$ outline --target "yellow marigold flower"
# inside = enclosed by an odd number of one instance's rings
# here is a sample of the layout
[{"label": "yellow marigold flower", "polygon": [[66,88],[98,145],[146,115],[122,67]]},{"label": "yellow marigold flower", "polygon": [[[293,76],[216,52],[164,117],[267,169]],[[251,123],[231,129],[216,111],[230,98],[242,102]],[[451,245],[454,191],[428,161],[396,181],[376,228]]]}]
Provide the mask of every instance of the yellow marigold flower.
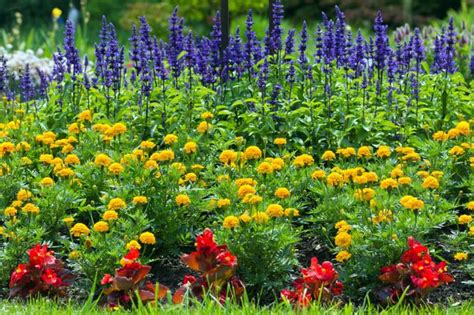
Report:
[{"label": "yellow marigold flower", "polygon": [[108,210],[116,210],[121,209],[126,207],[126,204],[124,200],[120,198],[114,198],[110,200],[108,204]]},{"label": "yellow marigold flower", "polygon": [[65,163],[68,164],[80,164],[80,160],[77,155],[73,154],[69,154],[69,156],[68,154],[64,160]]},{"label": "yellow marigold flower", "polygon": [[86,110],[82,112],[78,115],[78,120],[81,121],[90,121],[88,122],[92,121],[92,114],[90,110]]},{"label": "yellow marigold flower", "polygon": [[436,131],[432,136],[433,140],[438,141],[445,141],[449,139],[448,134],[442,131]]},{"label": "yellow marigold flower", "polygon": [[11,154],[11,153],[15,152],[15,145],[11,142],[2,142],[4,143],[0,143],[0,157],[1,157],[7,154]]},{"label": "yellow marigold flower", "polygon": [[316,180],[319,179],[324,178],[325,176],[325,171],[323,170],[315,170],[311,175],[312,179]]},{"label": "yellow marigold flower", "polygon": [[149,244],[151,245],[156,243],[156,239],[153,233],[149,232],[143,232],[145,233],[141,233],[139,237],[140,242],[144,244]]},{"label": "yellow marigold flower", "polygon": [[430,174],[434,177],[438,179],[440,179],[444,174],[444,172],[440,171],[434,171]]},{"label": "yellow marigold flower", "polygon": [[121,123],[117,123],[113,125],[111,129],[112,129],[112,134],[113,136],[120,135],[126,132],[127,130],[127,128],[125,124]]},{"label": "yellow marigold flower", "polygon": [[245,157],[250,160],[254,159],[258,159],[262,157],[262,151],[256,146],[250,146],[246,148],[244,152]]},{"label": "yellow marigold flower", "polygon": [[132,203],[135,204],[141,204],[141,205],[149,203],[148,202],[148,198],[145,196],[135,196],[134,198],[133,196]]},{"label": "yellow marigold flower", "polygon": [[353,178],[353,182],[357,184],[362,185],[366,184],[368,181],[366,177],[362,175],[358,176],[356,176]]},{"label": "yellow marigold flower", "polygon": [[117,162],[110,164],[108,168],[109,172],[115,175],[118,175],[124,171],[124,167],[119,163],[115,163]]},{"label": "yellow marigold flower", "polygon": [[195,173],[191,172],[185,175],[184,180],[187,182],[196,182],[197,180],[197,175]]},{"label": "yellow marigold flower", "polygon": [[419,210],[424,207],[424,202],[421,200],[414,197],[410,195],[404,195],[400,200],[400,204],[406,208],[408,209],[415,210]]},{"label": "yellow marigold flower", "polygon": [[394,189],[398,187],[398,185],[397,181],[392,178],[387,178],[389,179],[382,180],[380,183],[380,187],[383,189]]},{"label": "yellow marigold flower", "polygon": [[178,137],[176,135],[172,134],[167,134],[164,138],[164,143],[167,145],[171,145],[175,143],[176,141],[177,143]]},{"label": "yellow marigold flower", "polygon": [[290,197],[291,193],[290,192],[287,188],[281,187],[277,189],[274,194],[275,196],[281,199],[284,199]]},{"label": "yellow marigold flower", "polygon": [[465,151],[462,147],[458,146],[454,146],[453,148],[449,150],[449,154],[451,155],[458,156],[462,155],[466,152]]},{"label": "yellow marigold flower", "polygon": [[203,134],[207,132],[210,128],[211,125],[206,121],[201,121],[203,122],[200,122],[196,129],[197,132],[201,134]]},{"label": "yellow marigold flower", "polygon": [[6,216],[10,216],[12,217],[16,215],[17,213],[17,209],[14,207],[10,207],[12,206],[5,208],[4,211],[4,215]]},{"label": "yellow marigold flower", "polygon": [[64,223],[68,224],[68,225],[73,223],[74,222],[74,218],[72,217],[67,217],[62,220]]},{"label": "yellow marigold flower", "polygon": [[18,208],[22,206],[23,202],[20,200],[16,200],[12,202],[11,205],[13,207],[14,207]]},{"label": "yellow marigold flower", "polygon": [[474,226],[471,226],[469,229],[469,234],[470,236],[474,236]]},{"label": "yellow marigold flower", "polygon": [[21,165],[30,165],[34,163],[27,157],[22,157],[21,160]]},{"label": "yellow marigold flower", "polygon": [[68,130],[69,132],[74,134],[78,134],[80,133],[82,128],[81,128],[79,124],[75,123],[72,123],[68,128]]},{"label": "yellow marigold flower", "polygon": [[336,158],[336,156],[334,152],[330,150],[326,150],[328,151],[325,151],[321,157],[322,160],[326,161],[330,161]]},{"label": "yellow marigold flower", "polygon": [[139,160],[143,160],[144,156],[145,156],[145,152],[141,149],[136,149],[132,151],[132,154],[138,158]]},{"label": "yellow marigold flower", "polygon": [[30,151],[31,147],[31,145],[27,142],[23,141],[19,143],[16,146],[16,151],[23,151],[27,152]]},{"label": "yellow marigold flower", "polygon": [[278,171],[279,170],[283,169],[283,168],[285,164],[284,160],[281,158],[274,158],[273,160],[272,158],[271,164],[274,170]]},{"label": "yellow marigold flower", "polygon": [[157,145],[154,142],[150,141],[142,141],[140,145],[140,148],[143,149],[152,149]]},{"label": "yellow marigold flower", "polygon": [[453,139],[458,137],[461,134],[459,130],[455,128],[451,129],[450,129],[447,134],[449,139]]},{"label": "yellow marigold flower", "polygon": [[179,172],[177,173],[184,174],[186,171],[186,166],[182,163],[178,162],[174,162],[176,163],[171,164],[171,168],[172,168]]},{"label": "yellow marigold flower", "polygon": [[95,158],[94,163],[98,166],[107,166],[112,163],[112,159],[106,155],[104,154],[98,154]]},{"label": "yellow marigold flower", "polygon": [[429,176],[429,172],[425,171],[418,171],[416,174],[419,176],[424,179],[425,178]]},{"label": "yellow marigold flower", "polygon": [[364,176],[367,180],[369,182],[374,182],[378,181],[378,175],[374,172],[365,172],[361,175]]},{"label": "yellow marigold flower", "polygon": [[403,161],[419,161],[421,160],[421,156],[417,153],[411,153],[404,155],[402,158]]},{"label": "yellow marigold flower", "polygon": [[410,177],[402,177],[398,178],[398,184],[403,185],[407,185],[411,184],[412,180]]},{"label": "yellow marigold flower", "polygon": [[267,207],[266,211],[266,215],[267,213],[269,217],[277,218],[280,217],[284,215],[284,211],[282,206],[278,204],[271,204]]},{"label": "yellow marigold flower", "polygon": [[180,206],[186,206],[190,204],[191,204],[191,200],[187,195],[183,194],[180,194],[176,196],[175,200],[177,205]]},{"label": "yellow marigold flower", "polygon": [[257,183],[254,179],[250,178],[240,178],[235,180],[235,183],[237,187],[242,187],[240,186],[247,185],[256,186],[257,184]]},{"label": "yellow marigold flower", "polygon": [[392,211],[387,209],[383,209],[378,212],[378,215],[372,218],[372,222],[375,224],[378,224],[382,222],[391,222],[392,220]]},{"label": "yellow marigold flower", "polygon": [[342,175],[338,173],[334,172],[333,172],[328,175],[326,180],[328,185],[333,187],[342,185],[344,183],[344,179]]},{"label": "yellow marigold flower", "polygon": [[140,250],[141,249],[141,245],[136,240],[132,240],[126,244],[126,249],[129,250],[133,248],[134,249]]},{"label": "yellow marigold flower", "polygon": [[469,122],[465,121],[462,121],[458,123],[455,128],[457,129],[460,134],[465,135],[469,135],[471,131]]},{"label": "yellow marigold flower", "polygon": [[298,156],[294,159],[293,164],[294,165],[297,167],[302,167],[309,166],[313,164],[314,164],[314,160],[312,156],[307,154],[303,154]]},{"label": "yellow marigold flower", "polygon": [[103,219],[104,220],[109,221],[118,219],[118,213],[116,211],[112,210],[107,210],[109,211],[105,211],[102,217]]},{"label": "yellow marigold flower", "polygon": [[54,185],[54,180],[50,177],[46,177],[42,179],[41,178],[40,185],[45,186],[50,186]]},{"label": "yellow marigold flower", "polygon": [[354,194],[354,197],[359,200],[362,200],[369,201],[374,198],[376,193],[375,192],[373,189],[369,188],[365,188],[361,189],[357,189]]},{"label": "yellow marigold flower", "polygon": [[71,177],[75,175],[74,171],[72,169],[68,168],[62,168],[64,169],[60,169],[56,174],[61,177],[65,178],[66,177]]},{"label": "yellow marigold flower", "polygon": [[244,223],[248,223],[253,219],[247,214],[249,213],[244,212],[246,213],[244,213],[239,216],[239,220]]},{"label": "yellow marigold flower", "polygon": [[243,197],[242,202],[245,203],[256,204],[262,202],[263,198],[261,196],[253,194],[247,194]]},{"label": "yellow marigold flower", "polygon": [[201,114],[201,118],[207,120],[212,119],[214,116],[211,112],[207,111]]},{"label": "yellow marigold flower", "polygon": [[252,217],[253,220],[258,224],[264,224],[268,222],[269,220],[269,216],[264,212],[256,212]]},{"label": "yellow marigold flower", "polygon": [[279,146],[283,146],[287,144],[287,142],[286,138],[277,138],[274,140],[274,144]]},{"label": "yellow marigold flower", "polygon": [[108,231],[109,230],[109,226],[107,222],[102,221],[98,221],[98,222],[94,224],[94,230],[97,232],[103,233]]},{"label": "yellow marigold flower", "polygon": [[68,259],[74,260],[78,259],[81,255],[79,251],[75,250],[74,250],[70,252],[68,256],[70,258]]},{"label": "yellow marigold flower", "polygon": [[371,148],[368,146],[363,146],[359,148],[357,152],[357,156],[360,158],[364,157],[366,158],[370,158],[372,155]]},{"label": "yellow marigold flower", "polygon": [[220,208],[226,207],[230,205],[231,203],[230,199],[226,198],[222,199],[219,199],[217,202],[217,207]]},{"label": "yellow marigold flower", "polygon": [[229,165],[237,160],[237,153],[233,150],[225,150],[220,154],[219,158],[220,162]]},{"label": "yellow marigold flower", "polygon": [[[356,154],[355,149],[353,147],[350,147],[346,148],[342,148],[338,149],[336,153],[344,157],[344,158],[348,158]],[[324,154],[323,155],[324,157]]]},{"label": "yellow marigold flower", "polygon": [[270,174],[274,172],[273,167],[270,163],[266,162],[263,162],[259,164],[257,168],[257,172],[261,174]]},{"label": "yellow marigold flower", "polygon": [[219,175],[217,178],[217,182],[221,183],[224,182],[225,182],[230,180],[230,176],[226,174],[222,175]]},{"label": "yellow marigold flower", "polygon": [[466,204],[466,208],[469,210],[474,211],[474,201],[471,201]]},{"label": "yellow marigold flower", "polygon": [[245,185],[240,186],[238,190],[238,196],[241,198],[248,194],[255,194],[256,192],[255,188],[252,186],[247,184],[243,184]]},{"label": "yellow marigold flower", "polygon": [[77,223],[70,229],[70,233],[75,237],[85,236],[89,235],[90,231],[88,227],[85,224],[81,223]]},{"label": "yellow marigold flower", "polygon": [[380,148],[378,148],[376,153],[377,157],[384,158],[389,157],[391,155],[391,151],[390,147],[381,145],[383,146],[378,147]]},{"label": "yellow marigold flower", "polygon": [[425,178],[422,184],[422,186],[426,189],[435,189],[439,188],[439,182],[436,177],[431,176],[429,176]]},{"label": "yellow marigold flower", "polygon": [[150,170],[156,169],[158,167],[158,163],[154,160],[150,159],[151,160],[147,160],[144,164],[144,168]]},{"label": "yellow marigold flower", "polygon": [[472,223],[472,217],[471,215],[467,215],[463,214],[465,215],[460,215],[458,218],[458,224],[462,225],[469,224],[471,221]]},{"label": "yellow marigold flower", "polygon": [[348,251],[342,250],[344,251],[340,251],[336,256],[336,261],[341,262],[341,263],[346,261],[350,259],[352,255]]},{"label": "yellow marigold flower", "polygon": [[191,141],[185,144],[183,148],[184,152],[188,154],[196,153],[198,148],[197,144],[195,142]]},{"label": "yellow marigold flower", "polygon": [[390,172],[390,176],[393,178],[396,178],[404,176],[404,173],[402,169],[400,168],[402,167],[396,167]]},{"label": "yellow marigold flower", "polygon": [[352,239],[351,235],[344,231],[340,232],[339,231],[335,238],[336,247],[337,246],[341,248],[347,248],[351,245],[352,241]]},{"label": "yellow marigold flower", "polygon": [[227,229],[232,229],[238,227],[240,222],[238,217],[234,216],[226,216],[223,222],[223,227]]},{"label": "yellow marigold flower", "polygon": [[467,260],[468,258],[468,253],[464,252],[459,252],[455,254],[454,257],[455,260],[460,261]]},{"label": "yellow marigold flower", "polygon": [[18,199],[16,200],[24,201],[30,199],[32,197],[32,193],[29,191],[25,189],[21,189],[17,194],[16,198]]},{"label": "yellow marigold flower", "polygon": [[46,164],[51,164],[52,160],[54,159],[53,155],[49,154],[41,154],[39,158],[39,161]]}]

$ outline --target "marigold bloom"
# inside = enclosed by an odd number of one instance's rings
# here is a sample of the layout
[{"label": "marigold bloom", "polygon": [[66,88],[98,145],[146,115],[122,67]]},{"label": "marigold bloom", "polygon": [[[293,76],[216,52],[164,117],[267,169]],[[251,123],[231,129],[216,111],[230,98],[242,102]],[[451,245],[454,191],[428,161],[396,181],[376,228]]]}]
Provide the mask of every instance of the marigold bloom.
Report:
[{"label": "marigold bloom", "polygon": [[295,217],[299,216],[299,210],[295,208],[286,208],[284,211],[284,215],[288,217],[291,216]]},{"label": "marigold bloom", "polygon": [[86,110],[82,112],[78,115],[78,120],[81,121],[90,121],[88,122],[92,121],[92,114],[90,110]]},{"label": "marigold bloom", "polygon": [[467,215],[463,214],[458,217],[458,224],[462,225],[469,224],[471,221],[472,223],[472,217],[471,215]]},{"label": "marigold bloom", "polygon": [[98,166],[107,166],[112,163],[112,159],[106,155],[104,154],[98,154],[95,159],[94,163]]},{"label": "marigold bloom", "polygon": [[85,224],[81,223],[76,223],[70,230],[71,234],[75,237],[85,236],[89,235],[90,231],[88,227]]},{"label": "marigold bloom", "polygon": [[344,179],[342,175],[338,173],[334,172],[333,172],[329,174],[326,179],[328,185],[333,187],[342,185],[344,183]]},{"label": "marigold bloom", "polygon": [[348,251],[342,250],[344,251],[340,251],[336,256],[336,261],[341,262],[341,263],[346,261],[350,259],[352,255]]},{"label": "marigold bloom", "polygon": [[277,138],[274,140],[274,144],[278,146],[283,146],[287,144],[287,142],[286,138]]},{"label": "marigold bloom", "polygon": [[164,140],[163,140],[166,145],[170,145],[175,143],[178,139],[179,138],[175,135],[173,134],[167,134],[164,138]]},{"label": "marigold bloom", "polygon": [[10,216],[12,217],[16,215],[17,213],[17,209],[14,207],[10,207],[12,206],[5,208],[4,211],[4,215],[6,216]]},{"label": "marigold bloom", "polygon": [[146,169],[151,170],[158,168],[158,163],[154,160],[150,159],[145,162],[143,167]]},{"label": "marigold bloom", "polygon": [[50,186],[54,185],[54,180],[50,177],[46,177],[42,179],[41,178],[40,185],[45,186]]},{"label": "marigold bloom", "polygon": [[261,196],[253,194],[247,194],[243,197],[242,202],[245,203],[249,203],[254,205],[258,203],[262,202],[263,198]]},{"label": "marigold bloom", "polygon": [[211,112],[207,111],[201,114],[201,118],[207,120],[212,119],[214,116]]},{"label": "marigold bloom", "polygon": [[26,213],[38,214],[40,211],[39,207],[31,203],[27,203],[22,207],[22,211],[24,211]]},{"label": "marigold bloom", "polygon": [[183,194],[180,194],[176,196],[175,200],[177,205],[180,206],[186,206],[190,204],[191,204],[191,200],[187,195]]},{"label": "marigold bloom", "polygon": [[471,226],[469,229],[469,234],[470,236],[474,236],[474,226]]},{"label": "marigold bloom", "polygon": [[429,176],[425,178],[422,184],[422,186],[426,189],[435,189],[439,188],[439,182],[436,177],[430,176]]},{"label": "marigold bloom", "polygon": [[271,164],[267,162],[263,162],[259,164],[257,168],[257,172],[261,174],[269,174],[273,173],[274,170],[272,164]]},{"label": "marigold bloom", "polygon": [[245,185],[240,186],[238,190],[238,196],[241,198],[245,197],[245,195],[250,194],[255,194],[256,192],[255,188],[252,186],[247,184],[243,184]]},{"label": "marigold bloom", "polygon": [[362,200],[369,201],[374,198],[376,193],[375,192],[373,189],[369,188],[365,188],[361,189],[357,189],[354,194],[354,197],[359,200]]},{"label": "marigold bloom", "polygon": [[340,232],[336,235],[335,240],[336,246],[340,247],[341,248],[348,248],[351,244],[352,242],[352,238],[350,234],[346,232]]},{"label": "marigold bloom", "polygon": [[378,181],[378,175],[374,172],[365,172],[361,175],[364,176],[367,180],[369,182],[374,182]]},{"label": "marigold bloom", "polygon": [[390,147],[381,145],[383,146],[378,147],[380,148],[378,148],[376,153],[377,157],[384,158],[389,157],[391,155],[391,151]]},{"label": "marigold bloom", "polygon": [[196,129],[196,130],[198,133],[203,134],[207,132],[210,128],[211,124],[210,125],[207,121],[203,121],[199,123]]},{"label": "marigold bloom", "polygon": [[338,229],[338,233],[341,232],[346,232],[350,230],[351,230],[351,225],[348,224],[347,221],[343,220],[339,220],[335,225],[335,228]]},{"label": "marigold bloom", "polygon": [[118,219],[118,213],[116,211],[112,210],[107,210],[109,211],[104,212],[103,217],[102,215],[103,220],[109,221]]},{"label": "marigold bloom", "polygon": [[298,156],[294,159],[293,164],[294,165],[297,167],[302,167],[309,166],[313,164],[314,164],[314,160],[312,156],[307,154],[303,154]]},{"label": "marigold bloom", "polygon": [[17,196],[16,195],[17,200],[24,201],[30,199],[32,197],[32,193],[29,191],[25,189],[22,189],[18,191]]},{"label": "marigold bloom", "polygon": [[459,252],[455,254],[454,257],[455,260],[460,261],[467,260],[468,258],[468,254],[465,252]]},{"label": "marigold bloom", "polygon": [[238,227],[240,222],[239,220],[240,219],[235,216],[226,216],[223,222],[223,227],[227,229],[230,229]]},{"label": "marigold bloom", "polygon": [[110,200],[108,204],[108,210],[116,210],[121,209],[126,207],[126,204],[124,200],[120,198],[114,198]]},{"label": "marigold bloom", "polygon": [[291,193],[290,192],[287,188],[283,187],[281,187],[277,189],[274,194],[275,196],[281,199],[284,199],[290,197]]},{"label": "marigold bloom", "polygon": [[274,158],[273,160],[272,158],[271,164],[274,170],[278,171],[279,170],[283,169],[283,168],[285,164],[284,160],[281,158]]},{"label": "marigold bloom", "polygon": [[455,156],[460,156],[464,154],[465,152],[465,151],[462,147],[458,146],[454,146],[453,148],[449,150],[449,154]]},{"label": "marigold bloom", "polygon": [[223,164],[229,165],[237,160],[237,153],[233,150],[225,150],[220,154],[219,158],[220,162],[225,163]]},{"label": "marigold bloom", "polygon": [[436,131],[432,136],[433,140],[438,141],[445,141],[449,139],[448,134],[443,131]]},{"label": "marigold bloom", "polygon": [[245,158],[250,160],[254,159],[258,159],[262,157],[262,151],[256,146],[250,146],[246,148],[244,152]]},{"label": "marigold bloom", "polygon": [[157,145],[154,142],[150,141],[142,141],[140,145],[140,148],[143,149],[152,149]]},{"label": "marigold bloom", "polygon": [[474,201],[471,201],[466,204],[466,208],[469,210],[474,211]]},{"label": "marigold bloom", "polygon": [[95,223],[93,229],[97,232],[103,233],[108,231],[109,230],[109,226],[107,222],[101,221],[97,221],[99,222]]},{"label": "marigold bloom", "polygon": [[256,186],[257,184],[257,183],[254,179],[250,178],[240,178],[235,180],[235,183],[237,187],[242,187],[240,186],[247,185]]},{"label": "marigold bloom", "polygon": [[246,212],[244,213],[239,216],[239,220],[244,223],[250,223],[248,222],[252,221],[252,217],[248,215],[248,213]]},{"label": "marigold bloom", "polygon": [[402,177],[398,178],[398,184],[403,185],[407,185],[411,184],[412,180],[410,177]]},{"label": "marigold bloom", "polygon": [[383,189],[394,189],[398,187],[398,182],[392,178],[387,178],[389,179],[382,180],[380,183],[380,187]]},{"label": "marigold bloom", "polygon": [[151,245],[156,243],[156,239],[153,233],[149,232],[143,232],[145,233],[141,233],[139,237],[140,242],[144,244],[148,244]]},{"label": "marigold bloom", "polygon": [[141,245],[139,244],[137,240],[132,240],[126,244],[126,249],[129,250],[133,248],[139,250],[141,249]]},{"label": "marigold bloom", "polygon": [[64,160],[65,163],[68,164],[80,164],[80,160],[77,155],[73,154],[69,154],[69,156],[68,154]]},{"label": "marigold bloom", "polygon": [[108,168],[109,172],[113,174],[114,175],[118,175],[124,171],[124,167],[119,163],[115,163],[117,162],[110,164]]},{"label": "marigold bloom", "polygon": [[147,204],[148,202],[148,198],[145,196],[135,196],[134,198],[133,196],[132,203],[135,204]]},{"label": "marigold bloom", "polygon": [[231,200],[227,198],[223,198],[225,199],[219,199],[217,202],[217,207],[220,208],[226,207],[230,205],[231,204]]},{"label": "marigold bloom", "polygon": [[282,206],[278,204],[271,204],[267,207],[266,212],[266,214],[270,217],[276,218],[281,217],[284,215],[284,211]]},{"label": "marigold bloom", "polygon": [[421,200],[414,197],[410,195],[404,195],[400,200],[400,204],[406,208],[408,209],[415,210],[419,210],[424,207],[424,202]]},{"label": "marigold bloom", "polygon": [[469,122],[465,121],[462,121],[458,123],[455,128],[457,129],[460,134],[465,135],[469,135],[471,131]]},{"label": "marigold bloom", "polygon": [[120,135],[126,132],[127,130],[127,128],[125,124],[121,123],[116,123],[111,127],[113,136]]},{"label": "marigold bloom", "polygon": [[185,144],[183,148],[184,152],[188,154],[196,153],[198,148],[197,144],[195,142],[191,141]]},{"label": "marigold bloom", "polygon": [[324,178],[325,174],[325,171],[323,170],[315,170],[311,175],[312,179],[316,180],[319,179]]}]

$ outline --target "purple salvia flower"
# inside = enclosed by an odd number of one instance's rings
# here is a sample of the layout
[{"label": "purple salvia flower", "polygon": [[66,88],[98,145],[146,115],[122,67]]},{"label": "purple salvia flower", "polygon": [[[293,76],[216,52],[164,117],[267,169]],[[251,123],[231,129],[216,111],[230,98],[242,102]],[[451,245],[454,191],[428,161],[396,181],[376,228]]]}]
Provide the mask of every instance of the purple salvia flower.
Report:
[{"label": "purple salvia flower", "polygon": [[259,75],[258,73],[257,87],[261,90],[262,94],[264,94],[268,77],[269,64],[268,63],[267,59],[265,59],[264,63],[260,66]]},{"label": "purple salvia flower", "polygon": [[181,65],[177,58],[183,49],[183,38],[184,40],[183,32],[183,28],[184,20],[178,17],[177,12],[178,10],[176,6],[169,20],[169,36],[168,41],[167,52],[168,62],[175,78],[179,77],[181,72]]},{"label": "purple salvia flower", "polygon": [[323,32],[320,25],[318,25],[316,30],[315,37],[315,44],[316,52],[315,50],[314,60],[316,64],[319,64],[323,59]]},{"label": "purple salvia flower", "polygon": [[344,13],[338,8],[337,4],[335,8],[336,12],[335,37],[335,46],[334,44],[335,57],[339,66],[343,65],[343,59],[345,55],[346,41],[346,25]]},{"label": "purple salvia flower", "polygon": [[329,20],[325,26],[326,30],[324,33],[323,42],[323,59],[325,64],[328,65],[335,59],[335,36],[333,27],[334,25],[332,20]]},{"label": "purple salvia flower", "polygon": [[295,29],[290,29],[288,32],[288,34],[285,43],[285,56],[290,56],[294,51],[295,42],[294,37],[295,33]]},{"label": "purple salvia flower", "polygon": [[63,44],[65,53],[67,72],[72,74],[72,77],[74,80],[76,75],[82,72],[81,60],[79,55],[79,51],[75,45],[75,32],[74,27],[71,21],[67,19],[66,23],[64,40]]},{"label": "purple salvia flower", "polygon": [[165,68],[163,60],[164,60],[163,54],[163,50],[159,47],[156,37],[154,37],[153,44],[153,58],[154,72],[157,77],[163,81],[167,79],[168,77],[168,70]]},{"label": "purple salvia flower", "polygon": [[43,99],[47,99],[47,92],[49,85],[50,79],[48,75],[43,71],[42,71],[38,68],[36,68],[36,71],[38,75],[39,79],[39,86],[38,91],[39,97]]},{"label": "purple salvia flower", "polygon": [[224,58],[220,58],[220,52],[222,37],[222,32],[221,15],[218,10],[213,20],[213,25],[212,30],[210,34],[211,44],[210,49],[211,47],[211,59],[212,65],[217,74],[218,71],[217,68],[225,63]]},{"label": "purple salvia flower", "polygon": [[457,34],[455,30],[454,23],[454,19],[451,17],[449,20],[448,29],[446,35],[444,39],[445,45],[445,59],[446,57],[445,65],[445,69],[448,73],[452,74],[453,73],[457,70],[456,67],[455,62],[454,60],[456,51],[455,50],[456,38]]},{"label": "purple salvia flower", "polygon": [[139,37],[140,49],[144,49],[145,50],[145,54],[148,58],[146,59],[151,59],[151,56],[153,48],[153,44],[151,34],[151,28],[148,23],[145,17],[144,16],[140,16],[139,18],[140,22]]},{"label": "purple salvia flower", "polygon": [[246,42],[244,46],[244,50],[245,66],[248,70],[250,76],[254,75],[253,67],[255,62],[254,48],[257,44],[256,34],[253,30],[253,19],[252,12],[253,11],[249,10],[246,20],[246,31],[245,29]]},{"label": "purple salvia flower", "polygon": [[6,64],[7,60],[4,56],[0,56],[0,96],[3,92],[6,96],[7,95],[10,89],[9,82],[9,72]]},{"label": "purple salvia flower", "polygon": [[291,84],[293,84],[295,81],[295,77],[296,71],[293,60],[290,60],[289,63],[288,73],[286,77],[287,81]]},{"label": "purple salvia flower", "polygon": [[474,54],[472,54],[470,60],[470,71],[472,76],[474,76]]},{"label": "purple salvia flower", "polygon": [[308,36],[307,30],[307,26],[306,21],[303,21],[303,24],[300,36],[299,54],[298,61],[298,63],[301,65],[302,69],[307,62],[307,59],[305,54],[306,52]]},{"label": "purple salvia flower", "polygon": [[355,40],[355,45],[354,50],[349,60],[351,67],[355,72],[355,77],[360,77],[361,72],[366,63],[365,50],[365,40],[363,36],[359,30]]},{"label": "purple salvia flower", "polygon": [[140,56],[139,49],[139,40],[136,26],[134,23],[132,26],[132,34],[130,38],[129,39],[130,46],[129,57],[132,64],[138,73],[140,73],[140,59],[139,61]]},{"label": "purple salvia flower", "polygon": [[273,27],[270,34],[271,40],[271,44],[270,48],[271,53],[279,52],[282,48],[282,38],[281,40],[282,33],[282,29],[281,24],[284,14],[284,10],[283,6],[280,1],[281,0],[276,0],[273,4],[272,17],[272,21]]},{"label": "purple salvia flower", "polygon": [[64,78],[65,71],[64,62],[65,64],[65,59],[59,48],[57,52],[53,54],[53,61],[54,63],[52,73],[53,80],[59,83],[63,82]]},{"label": "purple salvia flower", "polygon": [[23,74],[20,77],[20,89],[22,101],[27,102],[33,99],[34,97],[35,91],[30,71],[29,64],[26,64]]},{"label": "purple salvia flower", "polygon": [[435,41],[434,39],[433,58],[433,62],[431,66],[431,72],[435,74],[441,72],[445,67],[446,60],[445,53],[444,44],[443,46],[444,29],[441,36],[436,36]]},{"label": "purple salvia flower", "polygon": [[382,72],[385,67],[385,63],[388,53],[388,49],[389,41],[387,35],[387,25],[384,24],[382,15],[380,11],[378,11],[376,16],[374,25],[375,39],[375,66]]}]

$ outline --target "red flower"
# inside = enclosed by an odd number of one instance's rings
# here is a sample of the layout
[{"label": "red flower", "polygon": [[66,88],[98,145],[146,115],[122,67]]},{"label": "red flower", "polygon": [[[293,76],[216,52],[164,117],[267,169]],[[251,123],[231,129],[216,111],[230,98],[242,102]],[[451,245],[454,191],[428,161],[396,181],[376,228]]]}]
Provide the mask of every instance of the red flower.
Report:
[{"label": "red flower", "polygon": [[401,262],[406,263],[414,263],[422,259],[425,255],[429,253],[428,248],[422,245],[412,237],[409,237],[408,240],[409,249],[404,253],[403,254],[401,258]]},{"label": "red flower", "polygon": [[101,285],[104,285],[109,284],[113,282],[113,276],[112,276],[109,274],[105,274],[101,281]]},{"label": "red flower", "polygon": [[[309,269],[303,268],[302,271],[304,278],[315,278],[318,280],[325,282],[330,282],[335,280],[336,271],[335,270],[332,263],[328,261],[325,261],[321,264],[318,263],[318,259],[314,256],[311,260],[311,265]],[[314,279],[310,279],[310,281],[314,281]]]},{"label": "red flower", "polygon": [[224,265],[232,267],[236,266],[237,262],[236,256],[232,255],[229,251],[225,251],[216,256],[216,261],[222,265]]},{"label": "red flower", "polygon": [[338,281],[335,281],[334,285],[331,289],[331,292],[335,295],[341,295],[344,287],[342,282],[337,280]]},{"label": "red flower", "polygon": [[40,244],[36,244],[33,248],[27,251],[27,252],[29,256],[30,265],[34,267],[35,268],[39,269],[44,265],[51,265],[55,263],[57,259],[52,255],[54,255],[54,251],[48,251],[48,246],[46,245],[41,246]]},{"label": "red flower", "polygon": [[52,270],[48,268],[42,273],[41,278],[46,284],[56,286],[54,287],[58,287],[62,285],[63,283],[60,277]]},{"label": "red flower", "polygon": [[191,284],[193,284],[196,280],[197,279],[193,276],[191,275],[185,275],[185,276],[182,282],[182,285]]},{"label": "red flower", "polygon": [[196,240],[196,245],[197,251],[202,253],[205,254],[210,253],[217,245],[214,240],[214,236],[212,230],[206,228],[201,235],[197,235]]},{"label": "red flower", "polygon": [[12,287],[19,281],[29,272],[27,269],[27,265],[23,264],[19,264],[15,270],[12,274],[10,280],[9,286],[10,288]]}]

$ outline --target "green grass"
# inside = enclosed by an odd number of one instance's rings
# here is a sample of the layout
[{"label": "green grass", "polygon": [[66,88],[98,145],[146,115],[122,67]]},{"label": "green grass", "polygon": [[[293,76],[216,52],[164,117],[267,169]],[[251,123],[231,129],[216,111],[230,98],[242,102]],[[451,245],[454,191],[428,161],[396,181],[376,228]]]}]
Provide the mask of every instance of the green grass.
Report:
[{"label": "green grass", "polygon": [[[372,305],[357,307],[352,304],[347,304],[343,306],[321,307],[314,305],[306,309],[299,311],[292,309],[289,305],[283,304],[277,304],[269,306],[260,306],[250,303],[245,303],[241,306],[234,304],[222,306],[218,303],[209,302],[192,306],[187,306],[161,305],[157,307],[147,306],[140,306],[131,310],[116,310],[113,314],[174,314],[268,314],[375,314],[397,315],[410,314],[424,314],[429,315],[446,314],[474,314],[474,303],[471,301],[460,304],[455,304],[445,307],[440,305],[419,307],[403,305],[398,305],[388,308],[378,308]],[[82,305],[72,303],[66,304],[60,304],[50,300],[44,299],[35,299],[25,303],[20,301],[4,301],[0,302],[0,314],[46,314],[51,315],[62,314],[112,314],[108,310],[97,307],[95,303],[86,302]]]}]

